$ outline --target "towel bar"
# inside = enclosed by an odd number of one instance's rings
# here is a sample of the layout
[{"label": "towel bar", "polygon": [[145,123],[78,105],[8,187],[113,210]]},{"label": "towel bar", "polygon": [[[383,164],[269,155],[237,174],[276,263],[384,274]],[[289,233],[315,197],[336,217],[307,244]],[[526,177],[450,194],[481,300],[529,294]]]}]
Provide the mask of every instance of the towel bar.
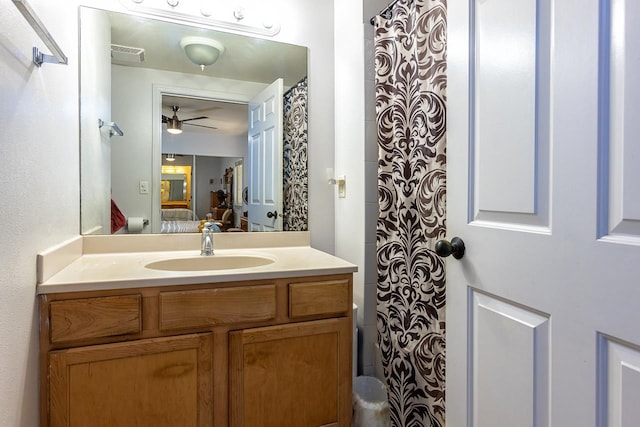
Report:
[{"label": "towel bar", "polygon": [[41,39],[54,55],[54,56],[41,53],[37,47],[33,47],[33,61],[38,68],[45,62],[63,64],[67,65],[68,60],[67,58],[46,28],[40,20],[26,0],[12,0],[15,5]]}]

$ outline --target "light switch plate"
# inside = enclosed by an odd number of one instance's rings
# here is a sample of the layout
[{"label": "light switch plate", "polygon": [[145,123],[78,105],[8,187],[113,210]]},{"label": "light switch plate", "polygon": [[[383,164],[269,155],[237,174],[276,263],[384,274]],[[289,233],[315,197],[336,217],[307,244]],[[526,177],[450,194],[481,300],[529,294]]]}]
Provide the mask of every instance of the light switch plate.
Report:
[{"label": "light switch plate", "polygon": [[336,182],[338,187],[338,197],[341,198],[346,198],[346,177],[344,176],[340,176],[336,178]]},{"label": "light switch plate", "polygon": [[146,181],[142,180],[140,181],[139,182],[139,193],[142,194],[149,194],[149,181]]}]

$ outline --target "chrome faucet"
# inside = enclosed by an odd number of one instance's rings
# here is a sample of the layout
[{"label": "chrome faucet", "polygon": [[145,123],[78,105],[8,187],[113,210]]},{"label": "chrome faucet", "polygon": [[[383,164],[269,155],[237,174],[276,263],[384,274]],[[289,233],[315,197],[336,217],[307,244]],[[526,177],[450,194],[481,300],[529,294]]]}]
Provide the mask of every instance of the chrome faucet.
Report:
[{"label": "chrome faucet", "polygon": [[214,255],[213,246],[213,223],[209,222],[205,222],[202,229],[201,246],[201,256],[210,256]]}]

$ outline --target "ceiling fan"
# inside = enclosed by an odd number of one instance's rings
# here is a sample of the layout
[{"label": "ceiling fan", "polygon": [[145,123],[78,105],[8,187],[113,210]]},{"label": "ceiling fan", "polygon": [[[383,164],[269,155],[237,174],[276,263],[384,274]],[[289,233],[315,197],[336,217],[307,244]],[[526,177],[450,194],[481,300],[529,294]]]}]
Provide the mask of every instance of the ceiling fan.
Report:
[{"label": "ceiling fan", "polygon": [[162,123],[167,123],[167,132],[174,134],[178,134],[182,132],[182,124],[212,129],[218,129],[215,127],[201,125],[193,123],[186,123],[195,120],[205,119],[209,117],[203,116],[196,117],[180,120],[177,115],[178,110],[179,111],[180,107],[176,105],[172,106],[173,114],[172,118],[162,114]]}]

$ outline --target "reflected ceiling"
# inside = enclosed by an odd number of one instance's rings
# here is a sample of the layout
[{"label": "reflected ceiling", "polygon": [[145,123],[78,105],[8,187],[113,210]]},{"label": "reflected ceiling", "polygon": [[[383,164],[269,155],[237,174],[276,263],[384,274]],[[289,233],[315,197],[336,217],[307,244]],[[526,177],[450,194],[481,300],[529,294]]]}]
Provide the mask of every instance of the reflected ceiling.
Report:
[{"label": "reflected ceiling", "polygon": [[[183,120],[196,117],[206,116],[208,118],[192,121],[184,122],[182,128],[183,132],[215,135],[238,136],[247,134],[247,123],[248,109],[246,104],[242,104],[183,97],[162,95],[162,114],[171,118],[173,114],[172,107],[175,105],[181,107],[177,114],[179,119]],[[204,127],[187,125],[188,123],[205,126],[209,127]]]},{"label": "reflected ceiling", "polygon": [[[203,75],[215,77],[271,84],[277,77],[283,77],[285,89],[293,85],[307,75],[307,49],[300,46],[285,44],[252,36],[248,37],[216,31],[118,13],[108,13],[112,29],[111,44],[144,49],[144,62],[140,63],[112,59],[113,64]],[[163,114],[169,117],[173,116],[172,105],[179,105],[178,117],[182,120],[193,117],[208,116],[192,123],[218,128],[214,130],[195,126],[183,126],[183,131],[193,133],[234,136],[246,134],[247,128],[247,105],[188,98],[181,98],[164,96],[162,109]],[[225,47],[225,52],[213,65],[206,67],[203,71],[189,60],[180,45],[180,40],[187,36],[205,36],[220,41]],[[260,66],[246,67],[247,63],[260,64]]]},{"label": "reflected ceiling", "polygon": [[[112,25],[112,44],[145,49],[145,62],[140,64],[112,62],[121,65],[137,66],[162,70],[206,75],[216,77],[264,83],[271,83],[278,77],[284,78],[284,87],[290,87],[306,76],[307,60],[307,48],[258,38],[254,36],[248,37],[151,19],[137,17],[124,14],[110,13],[109,17]],[[205,36],[220,41],[225,47],[225,52],[214,65],[206,67],[203,71],[189,60],[180,45],[181,38],[187,36]],[[247,63],[262,64],[258,67],[246,67]]]}]

